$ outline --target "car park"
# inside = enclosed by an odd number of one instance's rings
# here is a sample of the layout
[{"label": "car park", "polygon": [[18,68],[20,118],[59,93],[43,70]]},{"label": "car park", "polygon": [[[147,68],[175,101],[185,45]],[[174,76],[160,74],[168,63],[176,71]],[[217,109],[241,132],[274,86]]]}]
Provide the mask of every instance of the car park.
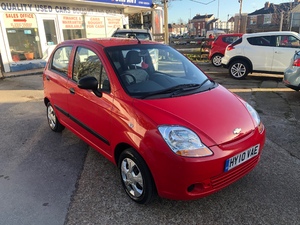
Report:
[{"label": "car park", "polygon": [[296,91],[299,91],[300,89],[300,51],[296,51],[293,57],[292,58],[290,65],[285,71],[284,73],[283,82],[286,86]]},{"label": "car park", "polygon": [[224,67],[229,69],[229,74],[236,79],[243,79],[250,73],[254,72],[275,73],[279,73],[283,74],[284,71],[288,66],[292,57],[296,50],[300,48],[300,37],[298,33],[287,31],[275,31],[273,32],[263,32],[259,33],[245,34],[239,39],[226,47],[225,55],[222,59],[222,64]]},{"label": "car park", "polygon": [[[258,164],[265,141],[265,128],[257,112],[246,102],[206,76],[199,68],[181,54],[169,46],[155,42],[132,39],[106,38],[104,39],[85,39],[65,41],[56,46],[45,68],[43,76],[44,96],[48,124],[52,131],[60,132],[66,127],[102,154],[118,167],[123,188],[129,197],[134,201],[141,204],[149,203],[158,193],[160,197],[179,200],[188,200],[200,198],[216,192],[238,180],[251,171]],[[157,67],[153,65],[152,54],[153,50],[169,57],[158,57]]]},{"label": "car park", "polygon": [[221,34],[212,42],[210,51],[209,52],[209,58],[214,66],[219,67],[222,65],[221,62],[223,55],[224,57],[225,50],[227,46],[235,41],[241,37],[243,35],[240,33],[232,33],[228,34]]},{"label": "car park", "polygon": [[148,29],[117,29],[112,35],[112,37],[125,38],[137,38],[141,40],[154,40],[153,36],[150,30]]}]

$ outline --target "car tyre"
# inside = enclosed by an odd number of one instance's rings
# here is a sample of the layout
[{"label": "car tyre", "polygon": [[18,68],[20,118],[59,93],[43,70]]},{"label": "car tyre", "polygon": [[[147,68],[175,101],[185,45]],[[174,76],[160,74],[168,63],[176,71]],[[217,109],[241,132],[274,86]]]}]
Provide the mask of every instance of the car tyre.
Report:
[{"label": "car tyre", "polygon": [[223,64],[221,63],[223,55],[221,54],[216,54],[212,57],[211,61],[213,66],[218,67],[219,67]]},{"label": "car tyre", "polygon": [[121,178],[122,185],[125,191],[130,198],[137,203],[142,204],[146,204],[152,201],[156,194],[156,190],[152,176],[148,167],[142,157],[133,149],[129,148],[122,152],[118,162],[118,166]]},{"label": "car tyre", "polygon": [[229,74],[235,79],[245,79],[249,72],[249,67],[247,63],[245,61],[241,60],[237,60],[230,64],[229,70]]},{"label": "car tyre", "polygon": [[60,123],[50,102],[47,105],[47,116],[48,124],[51,130],[55,132],[61,132],[65,127]]}]

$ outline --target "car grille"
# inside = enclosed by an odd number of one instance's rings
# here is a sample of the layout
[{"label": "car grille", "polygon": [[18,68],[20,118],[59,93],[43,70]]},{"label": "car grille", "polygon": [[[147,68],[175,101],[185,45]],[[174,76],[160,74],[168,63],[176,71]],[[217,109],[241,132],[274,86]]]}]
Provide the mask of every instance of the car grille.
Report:
[{"label": "car grille", "polygon": [[212,187],[215,189],[220,189],[234,182],[242,177],[253,169],[257,164],[259,160],[259,157],[255,157],[253,158],[241,165],[240,165],[228,172],[225,172],[221,175],[211,178]]}]

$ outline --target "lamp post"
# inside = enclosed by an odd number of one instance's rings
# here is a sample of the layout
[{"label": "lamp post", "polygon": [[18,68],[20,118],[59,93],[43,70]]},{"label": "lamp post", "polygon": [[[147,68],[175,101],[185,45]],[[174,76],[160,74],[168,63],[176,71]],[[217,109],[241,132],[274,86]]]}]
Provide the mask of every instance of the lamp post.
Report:
[{"label": "lamp post", "polygon": [[168,24],[168,0],[163,0],[164,6],[164,40],[165,44],[169,44],[169,39]]}]

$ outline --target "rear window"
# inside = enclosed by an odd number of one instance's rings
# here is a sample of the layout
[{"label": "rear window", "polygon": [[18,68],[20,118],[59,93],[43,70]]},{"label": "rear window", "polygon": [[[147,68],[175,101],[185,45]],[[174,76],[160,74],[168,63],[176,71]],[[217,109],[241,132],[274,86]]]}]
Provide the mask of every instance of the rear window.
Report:
[{"label": "rear window", "polygon": [[118,32],[114,34],[113,37],[128,38],[134,38],[136,37],[141,40],[151,40],[151,37],[149,33],[145,33],[129,32],[119,32],[118,34]]},{"label": "rear window", "polygon": [[234,42],[235,41],[241,37],[237,36],[226,36],[228,37],[223,37],[222,40],[224,42],[230,44]]},{"label": "rear window", "polygon": [[235,46],[241,43],[242,42],[242,38],[240,38],[238,39],[230,45]]}]

